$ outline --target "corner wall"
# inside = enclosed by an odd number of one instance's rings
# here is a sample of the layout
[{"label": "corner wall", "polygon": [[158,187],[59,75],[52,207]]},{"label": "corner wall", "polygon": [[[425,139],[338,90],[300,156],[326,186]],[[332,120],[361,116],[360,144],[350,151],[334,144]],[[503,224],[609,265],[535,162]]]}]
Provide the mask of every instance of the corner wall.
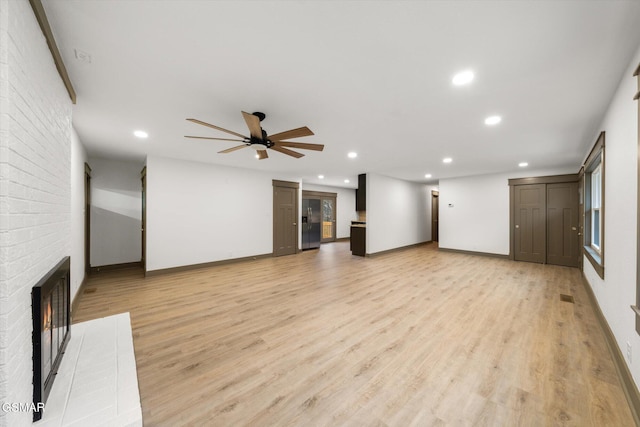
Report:
[{"label": "corner wall", "polygon": [[402,180],[368,172],[366,185],[367,209],[366,254],[370,254],[417,244],[431,240],[431,193],[432,187],[426,185]]},{"label": "corner wall", "polygon": [[[71,185],[70,168],[72,129],[71,124],[71,101],[57,71],[46,42],[28,0],[4,1],[0,4],[0,288],[0,403],[27,403],[32,401],[32,348],[31,287],[64,257],[70,254],[70,213]],[[28,412],[5,412],[0,409],[0,425],[21,426],[32,426],[32,414]]]},{"label": "corner wall", "polygon": [[[273,179],[300,182],[300,178],[294,178],[270,173],[203,163],[150,156],[147,160],[147,215],[146,270],[150,271],[267,254],[273,253]],[[298,218],[300,215],[301,203],[299,203]]]},{"label": "corner wall", "polygon": [[579,165],[574,168],[566,169],[519,171],[512,173],[502,173],[440,180],[439,187],[440,193],[439,206],[439,247],[443,248],[500,255],[509,255],[509,216],[510,208],[508,179],[516,178],[545,176],[578,173]]},{"label": "corner wall", "polygon": [[[598,301],[599,306],[611,329],[637,386],[640,384],[640,337],[635,330],[635,316],[630,307],[636,300],[636,263],[637,197],[637,163],[638,101],[631,101],[636,89],[636,80],[632,75],[640,60],[640,49],[638,49],[622,77],[620,84],[596,133],[588,143],[588,148],[585,152],[585,159],[600,131],[605,131],[605,195],[604,230],[605,266],[604,281],[600,278],[586,258],[584,262],[584,273]],[[630,361],[627,356],[627,342],[632,346],[632,357]]]},{"label": "corner wall", "polygon": [[85,164],[87,161],[87,154],[85,149],[81,142],[75,129],[72,129],[70,185],[71,187],[71,283],[71,301],[73,301],[85,277],[85,254],[84,250],[85,240],[85,193],[84,189],[85,183]]}]

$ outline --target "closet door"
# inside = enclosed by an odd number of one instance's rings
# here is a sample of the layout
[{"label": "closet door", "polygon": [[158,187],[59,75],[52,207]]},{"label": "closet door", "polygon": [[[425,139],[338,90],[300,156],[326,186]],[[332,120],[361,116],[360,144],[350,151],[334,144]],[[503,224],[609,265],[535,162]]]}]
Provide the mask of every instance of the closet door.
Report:
[{"label": "closet door", "polygon": [[547,263],[555,265],[574,267],[579,267],[579,237],[578,186],[577,182],[547,184]]},{"label": "closet door", "polygon": [[515,185],[514,190],[514,259],[517,261],[523,261],[545,263],[546,257],[546,184],[532,184],[530,185]]}]

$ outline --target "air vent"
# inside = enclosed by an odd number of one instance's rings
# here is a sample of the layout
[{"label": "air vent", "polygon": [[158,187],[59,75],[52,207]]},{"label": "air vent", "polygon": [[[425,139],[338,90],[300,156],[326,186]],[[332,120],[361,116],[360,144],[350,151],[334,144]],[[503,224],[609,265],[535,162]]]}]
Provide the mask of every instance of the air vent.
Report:
[{"label": "air vent", "polygon": [[560,300],[564,302],[572,303],[572,305],[575,301],[573,296],[564,294],[560,294]]}]

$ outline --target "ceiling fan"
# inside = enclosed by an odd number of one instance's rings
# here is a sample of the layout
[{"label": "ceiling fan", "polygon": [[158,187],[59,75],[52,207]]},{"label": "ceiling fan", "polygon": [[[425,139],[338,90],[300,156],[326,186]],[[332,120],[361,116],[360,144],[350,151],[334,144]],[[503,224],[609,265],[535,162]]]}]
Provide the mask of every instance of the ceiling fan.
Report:
[{"label": "ceiling fan", "polygon": [[224,132],[238,137],[243,139],[216,138],[212,137],[189,136],[184,137],[191,138],[242,142],[242,144],[218,152],[221,153],[229,153],[247,147],[251,147],[257,150],[257,156],[260,160],[268,158],[267,149],[271,149],[296,158],[304,157],[304,154],[291,150],[288,147],[292,148],[322,151],[325,145],[320,144],[315,144],[290,141],[284,141],[287,139],[315,135],[307,126],[286,131],[271,135],[269,135],[261,128],[260,123],[267,116],[263,113],[259,112],[255,112],[251,114],[242,111],[243,117],[250,131],[250,137],[195,119],[191,118],[186,119],[186,120]]}]

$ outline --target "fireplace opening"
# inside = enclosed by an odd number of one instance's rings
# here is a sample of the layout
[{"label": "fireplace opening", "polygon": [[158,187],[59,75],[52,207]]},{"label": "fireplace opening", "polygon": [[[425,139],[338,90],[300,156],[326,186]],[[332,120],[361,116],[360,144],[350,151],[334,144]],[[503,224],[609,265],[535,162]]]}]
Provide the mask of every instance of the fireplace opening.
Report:
[{"label": "fireplace opening", "polygon": [[35,409],[33,416],[34,421],[40,420],[43,414],[44,406],[52,386],[66,346],[70,337],[70,257],[65,257],[52,269],[32,288],[33,346],[33,401]]}]

